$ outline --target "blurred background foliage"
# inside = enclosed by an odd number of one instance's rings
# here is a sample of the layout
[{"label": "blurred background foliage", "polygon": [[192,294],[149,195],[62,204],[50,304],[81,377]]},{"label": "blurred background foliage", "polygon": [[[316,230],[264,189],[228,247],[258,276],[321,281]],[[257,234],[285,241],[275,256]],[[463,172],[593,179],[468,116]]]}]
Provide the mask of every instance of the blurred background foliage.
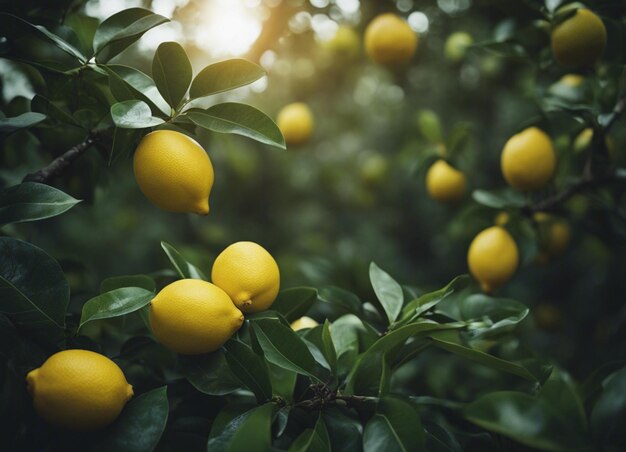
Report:
[{"label": "blurred background foliage", "polygon": [[[338,286],[358,294],[364,302],[375,298],[368,279],[368,264],[373,261],[418,292],[440,287],[456,275],[467,272],[466,252],[475,234],[492,224],[499,211],[471,200],[473,189],[504,189],[499,152],[509,136],[538,121],[554,139],[558,157],[557,177],[539,198],[553,194],[581,172],[584,160],[574,149],[577,136],[589,126],[565,110],[550,112],[549,100],[555,105],[588,103],[601,112],[610,112],[625,81],[621,64],[626,51],[619,27],[611,26],[619,2],[597,1],[591,6],[606,19],[610,45],[597,73],[582,72],[583,83],[575,86],[560,78],[569,73],[552,62],[549,49],[549,26],[537,12],[543,2],[482,0],[393,1],[323,0],[128,0],[0,1],[0,8],[48,27],[75,43],[87,42],[90,26],[124,8],[139,5],[171,18],[172,22],[153,29],[114,60],[149,73],[152,56],[160,41],[175,40],[183,44],[196,70],[227,57],[240,56],[262,64],[269,76],[216,100],[244,100],[275,117],[282,106],[292,102],[307,102],[315,117],[315,134],[307,144],[281,151],[238,136],[198,133],[213,162],[216,174],[209,216],[175,215],[157,209],[144,198],[134,181],[130,156],[121,158],[108,167],[95,147],[53,184],[84,202],[62,216],[35,223],[6,227],[6,233],[38,245],[59,260],[70,281],[75,312],[96,292],[103,278],[120,275],[157,272],[169,266],[159,244],[162,239],[174,245],[191,261],[207,272],[215,256],[232,241],[251,240],[260,243],[278,259],[283,285]],[[515,347],[531,347],[581,378],[606,361],[626,359],[626,310],[622,304],[626,287],[626,213],[623,199],[599,190],[572,197],[559,213],[569,223],[573,237],[565,253],[542,263],[537,262],[537,231],[514,210],[511,219],[525,262],[513,280],[496,295],[517,299],[532,309]],[[36,92],[63,101],[78,121],[90,122],[89,101],[99,93],[84,93],[81,75],[71,80],[46,71],[45,79],[30,66],[0,58],[1,110],[9,117],[29,110],[29,100]],[[13,185],[84,138],[79,128],[50,124],[10,135],[2,143],[0,180],[4,187]],[[408,67],[390,70],[369,62],[362,49],[363,30],[372,17],[388,10],[402,15],[420,36],[417,56]],[[469,179],[469,192],[461,203],[443,206],[429,198],[424,187],[424,174],[444,145]],[[450,385],[444,375],[456,381],[466,373],[494,372],[465,365],[447,355],[429,352],[422,355],[412,368],[437,395],[467,399],[480,388]],[[626,124],[622,118],[610,135],[616,165],[626,164]],[[469,33],[476,45],[461,50],[445,42],[455,32]],[[564,2],[547,1],[551,9]]]}]

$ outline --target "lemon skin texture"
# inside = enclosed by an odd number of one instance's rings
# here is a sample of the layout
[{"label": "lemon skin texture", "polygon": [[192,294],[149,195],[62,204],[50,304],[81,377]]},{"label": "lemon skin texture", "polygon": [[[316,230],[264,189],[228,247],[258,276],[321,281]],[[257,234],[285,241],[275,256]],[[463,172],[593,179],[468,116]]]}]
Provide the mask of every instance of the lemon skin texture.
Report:
[{"label": "lemon skin texture", "polygon": [[576,68],[589,67],[599,60],[604,52],[607,40],[607,33],[605,25],[600,18],[588,9],[578,9],[574,15],[555,27],[552,32],[551,39],[551,45],[554,57],[558,63],[565,67]]},{"label": "lemon skin texture", "polygon": [[304,144],[311,138],[314,128],[314,117],[312,111],[305,103],[298,102],[289,104],[282,108],[277,117],[277,124],[283,135],[287,146],[295,146]]},{"label": "lemon skin texture", "polygon": [[433,199],[442,202],[454,202],[459,200],[464,196],[466,188],[466,177],[462,172],[452,167],[445,160],[441,159],[435,162],[429,169],[426,176],[426,187],[429,194]]},{"label": "lemon skin texture", "polygon": [[66,350],[57,353],[48,358],[42,366],[28,373],[26,379],[28,389],[33,399],[35,411],[46,421],[61,428],[78,431],[90,431],[100,429],[110,424],[118,417],[126,403],[133,395],[133,388],[127,381],[121,369],[110,359],[100,354],[85,350]]},{"label": "lemon skin texture", "polygon": [[364,37],[364,42],[366,53],[374,62],[384,65],[397,65],[405,63],[413,57],[417,49],[419,40],[418,36],[402,18],[394,14],[388,13],[384,13],[374,18],[367,26]]},{"label": "lemon skin texture", "polygon": [[498,226],[494,226],[484,230],[477,235],[472,242],[469,248],[468,255],[468,265],[472,274],[479,282],[484,292],[490,293],[505,284],[514,274],[517,269],[519,262],[519,255],[518,248],[514,240],[511,236],[504,228]]},{"label": "lemon skin texture", "polygon": [[259,312],[268,309],[275,300],[280,288],[280,275],[278,265],[272,256],[262,247],[256,243],[243,241],[235,243],[226,248],[215,260],[212,270],[212,281],[229,295],[236,306],[245,313]]},{"label": "lemon skin texture", "polygon": [[556,165],[556,160],[554,148],[550,137],[543,131],[535,127],[531,127],[510,138],[504,146],[501,157],[501,167],[503,175],[508,184],[520,191],[530,191],[542,188],[552,179]]},{"label": "lemon skin texture", "polygon": [[228,295],[220,288],[208,282],[194,279],[185,279],[176,281],[162,289],[150,303],[150,323],[152,331],[157,340],[166,347],[180,354],[199,354],[212,352],[220,348],[242,325],[244,318],[240,310],[236,308]]},{"label": "lemon skin texture", "polygon": [[297,331],[303,329],[313,328],[319,325],[319,323],[313,319],[307,316],[303,316],[290,324],[292,330]]},{"label": "lemon skin texture", "polygon": [[210,159],[204,150],[195,140],[179,132],[168,130],[159,130],[147,134],[141,141],[134,155],[134,172],[136,180],[142,192],[152,203],[165,210],[173,212],[188,212],[206,215],[209,211],[209,196],[214,180],[214,172]]}]

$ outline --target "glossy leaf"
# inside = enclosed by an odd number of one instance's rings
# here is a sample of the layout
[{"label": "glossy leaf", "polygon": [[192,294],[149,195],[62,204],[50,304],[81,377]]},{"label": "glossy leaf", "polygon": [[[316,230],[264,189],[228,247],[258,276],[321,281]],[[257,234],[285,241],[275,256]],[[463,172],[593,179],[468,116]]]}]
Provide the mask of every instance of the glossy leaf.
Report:
[{"label": "glossy leaf", "polygon": [[337,308],[346,313],[360,315],[362,310],[362,304],[360,299],[354,294],[338,287],[328,286],[320,289],[318,297],[319,301],[330,305]]},{"label": "glossy leaf", "polygon": [[594,434],[601,444],[614,444],[618,445],[622,448],[626,446],[626,433],[623,422],[626,417],[626,367],[612,374],[604,380],[602,393],[595,404],[592,411],[591,418],[591,423]]},{"label": "glossy leaf", "polygon": [[136,145],[141,135],[141,131],[137,129],[131,129],[116,127],[113,134],[113,142],[109,158],[108,164],[111,165],[124,156],[129,155]]},{"label": "glossy leaf", "polygon": [[103,439],[99,441],[96,448],[103,451],[136,452],[150,452],[155,449],[165,429],[168,417],[169,409],[166,386],[149,391],[140,395],[129,402],[116,422],[109,427]]},{"label": "glossy leaf", "polygon": [[224,61],[212,64],[206,67],[196,75],[191,85],[190,91],[190,95],[192,99],[203,97],[234,89],[254,82],[265,75],[265,71],[259,66],[249,61],[242,59],[231,59]]},{"label": "glossy leaf", "polygon": [[388,397],[380,400],[376,409],[376,413],[368,422],[364,430],[363,443],[364,452],[376,452],[381,451],[392,452],[423,451],[425,439],[424,432],[419,415],[416,408],[408,402],[396,398]]},{"label": "glossy leaf", "polygon": [[111,115],[116,126],[121,128],[136,129],[142,129],[156,126],[165,123],[162,119],[153,116],[150,108],[145,102],[136,100],[130,100],[117,103],[111,106]]},{"label": "glossy leaf", "polygon": [[402,309],[404,298],[403,292],[401,287],[391,276],[381,269],[372,261],[369,271],[370,280],[375,293],[385,312],[390,323],[394,322],[400,313]]},{"label": "glossy leaf", "polygon": [[147,103],[151,107],[153,114],[161,114],[168,115],[172,112],[170,107],[160,94],[152,78],[137,69],[127,66],[115,64],[102,65],[109,77],[109,85],[112,93],[117,101],[134,100],[141,100]]},{"label": "glossy leaf", "polygon": [[345,414],[337,408],[330,407],[322,410],[322,416],[328,431],[331,443],[331,450],[336,450],[344,452],[362,452],[362,439],[363,427],[359,421]]},{"label": "glossy leaf", "polygon": [[94,320],[118,317],[124,315],[134,312],[149,304],[154,297],[154,292],[138,287],[127,287],[116,289],[93,298],[87,301],[83,306],[79,327],[79,329],[86,323]]},{"label": "glossy leaf", "polygon": [[214,352],[200,355],[179,356],[180,371],[191,384],[199,391],[206,394],[218,396],[229,394],[233,392],[241,387],[241,382],[232,372],[226,359],[225,352],[221,349]]},{"label": "glossy leaf", "polygon": [[46,115],[36,112],[27,112],[15,117],[0,118],[0,133],[9,133],[18,130],[31,127],[41,122],[46,119]]},{"label": "glossy leaf", "polygon": [[41,339],[54,342],[62,336],[65,328],[65,315],[69,301],[69,287],[62,270],[58,263],[41,249],[29,243],[7,237],[0,237],[0,298],[2,302],[0,306],[0,312],[6,314],[17,327],[28,331]]},{"label": "glossy leaf", "polygon": [[227,424],[220,434],[210,438],[207,445],[207,452],[232,452],[248,450],[252,450],[262,452],[269,452],[271,445],[271,426],[274,407],[274,403],[267,403],[267,404],[254,408],[237,417]]},{"label": "glossy leaf", "polygon": [[65,212],[80,202],[80,201],[61,191],[48,185],[32,182],[26,182],[15,186],[0,190],[0,226],[12,223],[25,222],[39,220],[56,216]]},{"label": "glossy leaf", "polygon": [[280,130],[273,120],[259,110],[249,105],[238,103],[230,102],[215,105],[205,110],[195,109],[187,111],[186,115],[194,124],[211,131],[221,133],[238,134],[253,139],[262,143],[285,149],[285,144],[284,139]]},{"label": "glossy leaf", "polygon": [[192,67],[185,51],[181,45],[175,42],[165,42],[160,44],[155,53],[152,64],[152,75],[159,91],[168,104],[174,109],[176,109],[185,95],[191,82],[192,76]]},{"label": "glossy leaf", "polygon": [[282,290],[272,305],[272,310],[282,314],[290,323],[305,315],[317,299],[317,290],[313,288],[303,287]]},{"label": "glossy leaf", "polygon": [[519,208],[525,205],[526,201],[524,197],[520,194],[511,190],[507,189],[499,192],[480,190],[473,191],[472,196],[477,203],[496,209],[515,208]]},{"label": "glossy leaf", "polygon": [[51,119],[65,123],[74,125],[78,125],[78,122],[66,111],[48,99],[39,94],[36,94],[31,101],[31,110],[34,112],[40,113]]},{"label": "glossy leaf", "polygon": [[164,241],[160,242],[163,250],[164,250],[170,261],[181,278],[209,280],[200,269],[194,265],[185,260],[181,254],[171,245]]},{"label": "glossy leaf", "polygon": [[249,389],[254,393],[259,404],[272,399],[272,387],[267,366],[261,357],[256,354],[248,345],[234,339],[230,339],[224,346],[226,353],[226,359],[233,374]]},{"label": "glossy leaf", "polygon": [[314,429],[305,429],[292,444],[288,450],[290,452],[331,452],[330,440],[326,426],[322,416],[319,416],[316,422]]},{"label": "glossy leaf", "polygon": [[94,38],[94,48],[98,62],[106,62],[120,53],[135,42],[147,31],[159,25],[169,21],[169,19],[142,8],[131,8],[119,12],[111,16],[101,23],[96,32]]}]

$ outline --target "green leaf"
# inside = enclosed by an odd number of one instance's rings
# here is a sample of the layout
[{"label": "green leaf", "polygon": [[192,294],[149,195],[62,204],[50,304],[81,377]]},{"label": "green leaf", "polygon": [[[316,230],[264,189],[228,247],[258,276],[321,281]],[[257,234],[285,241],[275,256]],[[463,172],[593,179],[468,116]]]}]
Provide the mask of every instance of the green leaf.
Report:
[{"label": "green leaf", "polygon": [[100,65],[107,73],[109,77],[109,85],[112,93],[117,101],[134,100],[141,100],[147,103],[152,109],[152,113],[157,115],[162,114],[170,116],[171,112],[171,108],[162,97],[157,88],[153,79],[144,73],[134,68],[127,66],[115,64]]},{"label": "green leaf", "polygon": [[229,394],[233,392],[241,387],[241,382],[232,372],[226,360],[225,352],[221,349],[211,353],[199,355],[178,355],[181,372],[190,383],[199,391],[206,394],[217,396]]},{"label": "green leaf", "polygon": [[94,49],[96,53],[98,62],[106,62],[120,53],[135,42],[146,32],[152,28],[169,21],[169,19],[142,8],[131,8],[119,12],[108,18],[102,22],[96,31],[94,38]]},{"label": "green leaf", "polygon": [[196,109],[192,109],[184,114],[195,124],[210,131],[219,133],[238,134],[253,139],[262,143],[286,149],[284,139],[280,130],[273,120],[259,110],[249,105],[239,103],[229,102],[215,105],[205,110]]},{"label": "green leaf", "polygon": [[469,284],[470,280],[469,275],[461,275],[454,279],[447,285],[445,287],[434,292],[427,293],[407,303],[403,310],[399,321],[391,327],[395,328],[410,322],[420,317],[425,312],[437,305],[440,302],[453,293],[463,288]]},{"label": "green leaf", "polygon": [[345,452],[362,452],[362,427],[360,422],[348,416],[343,412],[336,408],[328,407],[322,410],[322,415],[329,433],[331,444],[331,450],[335,450]]},{"label": "green leaf", "polygon": [[375,293],[383,308],[387,316],[390,323],[394,322],[400,313],[402,309],[404,298],[403,292],[401,287],[391,276],[381,269],[372,261],[369,271],[370,280]]},{"label": "green leaf", "polygon": [[95,297],[87,301],[83,306],[79,327],[79,331],[86,322],[101,319],[119,317],[136,311],[149,304],[154,297],[154,292],[138,287],[127,287],[110,291]]},{"label": "green leaf", "polygon": [[360,299],[355,294],[337,287],[332,286],[328,286],[320,289],[318,297],[319,301],[333,306],[338,308],[342,311],[346,313],[358,315],[362,314],[362,304]]},{"label": "green leaf", "polygon": [[97,18],[75,13],[65,17],[65,24],[73,30],[77,37],[81,48],[85,55],[92,56],[93,54],[93,39],[100,22]]},{"label": "green leaf", "polygon": [[4,36],[8,38],[18,38],[26,34],[34,36],[44,41],[52,44],[64,52],[82,63],[86,62],[87,58],[77,49],[59,36],[51,32],[44,27],[39,25],[35,25],[11,14],[5,13],[0,13],[0,27]]},{"label": "green leaf", "polygon": [[466,407],[463,414],[469,421],[487,430],[513,439],[527,446],[544,450],[560,451],[565,450],[586,450],[589,446],[588,441],[582,436],[582,432],[567,418],[558,413],[558,408],[540,398],[531,396],[524,393],[511,391],[503,391],[486,394]]},{"label": "green leaf", "polygon": [[330,324],[327,318],[323,324],[322,331],[322,338],[323,348],[322,350],[330,366],[330,369],[333,374],[335,374],[337,369],[337,355],[332,338],[330,331]]},{"label": "green leaf", "polygon": [[41,122],[46,119],[46,115],[36,112],[27,112],[15,117],[0,118],[0,133],[10,133],[22,129],[31,127]]},{"label": "green leaf", "polygon": [[587,431],[588,427],[585,409],[575,384],[568,373],[555,368],[548,379],[542,384],[538,397],[557,408],[559,412],[569,419],[573,427],[577,428],[581,431]]},{"label": "green leaf", "polygon": [[207,96],[230,90],[252,83],[265,75],[264,69],[257,65],[249,61],[242,59],[230,59],[225,61],[212,64],[204,68],[193,80],[190,90],[190,97],[193,99]]},{"label": "green leaf", "polygon": [[219,434],[210,438],[207,445],[207,452],[233,452],[251,450],[262,452],[269,452],[271,447],[271,426],[274,407],[274,403],[267,403],[267,404],[254,408],[237,417],[227,424],[225,428]]},{"label": "green leaf", "polygon": [[226,353],[226,359],[233,374],[249,389],[254,393],[259,404],[272,399],[272,387],[268,370],[262,358],[255,353],[248,345],[234,339],[230,339],[224,346]]},{"label": "green leaf", "polygon": [[278,366],[313,378],[319,380],[319,378],[313,374],[315,367],[315,361],[307,346],[299,336],[294,331],[275,320],[265,319],[258,319],[251,323],[260,344],[263,349],[266,359]]},{"label": "green leaf", "polygon": [[510,189],[503,190],[497,191],[478,190],[474,190],[471,197],[478,203],[495,209],[516,208],[521,208],[527,203],[523,195]]},{"label": "green leaf", "polygon": [[272,305],[272,310],[282,314],[290,323],[305,315],[317,299],[317,290],[313,288],[303,287],[282,290]]},{"label": "green leaf", "polygon": [[138,274],[139,275],[134,275],[110,277],[103,280],[100,285],[100,293],[103,294],[110,291],[127,287],[138,287],[154,293],[156,290],[156,284],[153,278],[146,275]]},{"label": "green leaf", "polygon": [[80,201],[55,188],[48,185],[31,182],[27,182],[15,186],[0,190],[0,227],[6,224],[33,221],[53,217],[62,214],[80,202]]},{"label": "green leaf", "polygon": [[136,100],[128,100],[111,105],[111,115],[116,126],[121,128],[136,129],[142,129],[156,126],[165,123],[162,119],[153,116],[150,107],[145,102]]},{"label": "green leaf", "polygon": [[0,312],[6,314],[16,326],[25,330],[44,340],[53,342],[62,337],[65,327],[65,317],[70,295],[69,287],[62,270],[58,263],[41,249],[29,243],[7,237],[0,237],[0,301]]},{"label": "green leaf", "polygon": [[168,417],[169,409],[167,394],[167,386],[163,386],[140,395],[128,403],[115,423],[108,428],[104,437],[97,443],[97,449],[104,451],[133,452],[152,452],[156,447],[165,429]]},{"label": "green leaf", "polygon": [[180,277],[184,279],[201,279],[207,281],[209,280],[199,268],[185,260],[183,257],[173,246],[162,240],[161,246]]},{"label": "green leaf", "polygon": [[419,415],[416,408],[408,402],[397,398],[387,397],[379,401],[375,415],[370,419],[365,427],[363,438],[363,444],[364,452],[376,452],[380,451],[393,452],[423,451],[425,440],[424,432]]},{"label": "green leaf", "polygon": [[78,122],[67,112],[48,99],[38,94],[36,94],[31,101],[31,110],[34,112],[40,113],[51,119],[53,119],[68,124],[79,126]]},{"label": "green leaf", "polygon": [[291,445],[288,450],[290,452],[331,452],[330,440],[326,426],[321,414],[316,422],[314,429],[305,429]]},{"label": "green leaf", "polygon": [[168,104],[174,109],[176,109],[185,95],[192,79],[192,67],[185,51],[181,45],[175,42],[165,42],[160,44],[155,53],[152,64],[152,75],[159,91]]},{"label": "green leaf", "polygon": [[626,444],[626,433],[624,430],[623,420],[626,419],[626,367],[612,374],[604,380],[602,393],[595,404],[591,414],[591,424],[594,435],[598,440],[600,444],[605,444],[609,450],[611,445],[617,445],[623,448]]},{"label": "green leaf", "polygon": [[116,161],[123,156],[129,154],[131,150],[135,148],[138,140],[141,134],[141,131],[137,129],[130,129],[115,127],[113,135],[113,142],[109,156],[108,165],[112,165]]}]

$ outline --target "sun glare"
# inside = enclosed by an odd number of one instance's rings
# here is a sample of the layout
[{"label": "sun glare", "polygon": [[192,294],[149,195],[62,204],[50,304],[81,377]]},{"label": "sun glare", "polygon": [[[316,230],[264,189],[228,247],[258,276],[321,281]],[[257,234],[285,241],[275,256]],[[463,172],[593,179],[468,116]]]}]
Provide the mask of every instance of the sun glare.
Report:
[{"label": "sun glare", "polygon": [[202,15],[205,19],[196,27],[195,40],[197,45],[215,55],[226,56],[234,56],[241,55],[247,52],[260,34],[262,29],[261,22],[257,9],[247,5],[251,4],[242,0],[214,0],[207,3]]}]

